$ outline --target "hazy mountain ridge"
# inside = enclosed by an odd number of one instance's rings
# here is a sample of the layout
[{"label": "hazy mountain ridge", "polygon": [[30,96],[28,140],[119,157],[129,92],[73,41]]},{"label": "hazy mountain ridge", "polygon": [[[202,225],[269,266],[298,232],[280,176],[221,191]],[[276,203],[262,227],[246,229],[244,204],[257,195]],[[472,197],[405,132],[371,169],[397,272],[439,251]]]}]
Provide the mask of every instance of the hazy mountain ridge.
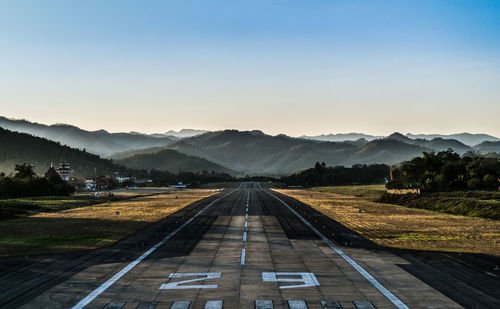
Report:
[{"label": "hazy mountain ridge", "polygon": [[112,161],[103,159],[96,155],[66,146],[54,141],[24,133],[15,132],[0,128],[0,171],[8,173],[13,172],[15,164],[27,163],[35,166],[35,171],[39,174],[44,174],[53,162],[56,167],[61,159],[70,162],[72,168],[75,176],[86,176],[93,175],[94,171],[99,175],[103,175],[117,171],[125,171],[126,169],[115,164]]},{"label": "hazy mountain ridge", "polygon": [[[461,154],[471,150],[478,150],[464,144],[457,140],[438,138],[432,140],[418,139],[412,139],[397,132],[385,138],[368,141],[362,141],[358,144],[351,141],[343,142],[325,142],[307,139],[289,137],[285,135],[270,136],[256,130],[252,131],[227,130],[207,133],[175,142],[164,148],[173,149],[191,156],[203,158],[242,173],[275,175],[286,174],[311,167],[317,161],[323,161],[328,165],[341,165],[350,166],[354,164],[370,164],[381,163],[394,164],[419,156],[424,152],[445,150],[451,148]],[[500,152],[500,148],[494,143],[487,146],[489,151],[495,150]],[[158,149],[144,149],[140,152],[151,152],[158,151]]]},{"label": "hazy mountain ridge", "polygon": [[106,155],[117,152],[120,152],[133,149],[160,146],[164,146],[172,142],[173,138],[164,137],[158,138],[150,136],[131,133],[110,133],[104,130],[94,131],[86,131],[75,126],[63,124],[47,125],[31,122],[24,120],[13,120],[0,116],[0,127],[13,131],[30,134],[34,136],[40,137],[59,142],[62,144],[67,145],[73,148],[84,149],[88,152],[100,155]]},{"label": "hazy mountain ridge", "polygon": [[375,140],[373,139],[383,138],[383,136],[378,136],[370,135],[362,133],[338,133],[336,134],[323,134],[315,136],[308,136],[304,135],[299,137],[302,138],[315,140],[324,141],[340,142],[347,141],[356,141],[360,139],[364,139],[368,141]]},{"label": "hazy mountain ridge", "polygon": [[[13,130],[22,131],[59,142],[75,148],[85,148],[89,152],[107,154],[109,158],[123,162],[129,166],[147,169],[159,168],[172,171],[174,169],[190,171],[194,168],[236,173],[241,175],[248,174],[282,175],[309,168],[318,160],[332,166],[342,165],[386,163],[393,164],[419,156],[425,151],[439,151],[451,148],[461,155],[467,151],[500,152],[500,141],[487,141],[471,147],[456,139],[447,139],[440,137],[429,139],[413,139],[406,135],[396,132],[385,138],[373,139],[369,141],[363,137],[358,139],[338,142],[323,141],[306,138],[294,138],[283,134],[272,136],[258,130],[248,131],[229,130],[208,132],[185,138],[165,137],[157,137],[136,132],[124,133],[110,133],[104,130],[93,131],[89,132],[70,125],[61,124],[49,126],[22,120],[11,120],[0,116],[0,127],[9,127]],[[185,129],[185,133],[195,134],[200,130]],[[354,133],[349,137],[367,136],[360,133]],[[475,138],[483,138],[488,135],[469,135]],[[166,149],[178,151],[180,154],[164,151]]]},{"label": "hazy mountain ridge", "polygon": [[154,153],[140,154],[133,155],[121,160],[114,160],[104,159],[96,155],[43,138],[24,133],[16,132],[0,128],[0,172],[9,173],[13,172],[15,164],[27,163],[35,166],[35,170],[39,175],[43,175],[52,163],[56,166],[63,160],[69,162],[75,176],[91,176],[95,173],[99,175],[110,175],[117,171],[122,175],[128,175],[131,171],[155,169],[161,171],[167,171],[175,174],[180,171],[187,172],[203,172],[203,171],[220,173],[235,174],[235,172],[220,165],[201,158],[189,156],[170,149],[158,148],[151,148],[158,150]]},{"label": "hazy mountain ridge", "polygon": [[191,156],[184,154],[172,149],[167,149],[163,148],[155,152],[137,154],[116,160],[116,162],[130,168],[139,169],[153,169],[161,171],[167,171],[172,173],[185,172],[198,172],[205,171],[231,174],[235,174],[235,172],[220,165],[199,157]]},{"label": "hazy mountain ridge", "polygon": [[437,134],[415,134],[407,133],[406,136],[413,139],[424,139],[431,140],[436,138],[449,139],[453,139],[458,141],[468,146],[472,147],[478,145],[483,142],[488,141],[500,141],[500,138],[486,134],[473,134],[465,132],[464,133],[452,134],[447,135]]},{"label": "hazy mountain ridge", "polygon": [[162,134],[163,133],[152,134],[152,136],[169,136],[179,138],[184,138],[196,136],[205,133],[210,132],[206,130],[190,129],[182,129],[178,131],[172,130],[170,130]]},{"label": "hazy mountain ridge", "polygon": [[[400,134],[414,140],[427,140],[429,141],[438,138],[444,139],[446,140],[451,139],[459,141],[467,146],[472,147],[477,145],[485,141],[500,141],[500,138],[486,134],[473,134],[465,132],[463,133],[451,134],[447,135],[443,134],[416,134],[408,133],[404,135]],[[369,141],[377,139],[384,138],[384,136],[376,136],[360,133],[340,133],[338,134],[325,134],[314,136],[301,136],[301,138],[305,138],[309,139],[325,141],[355,141],[361,138],[363,138]]]}]

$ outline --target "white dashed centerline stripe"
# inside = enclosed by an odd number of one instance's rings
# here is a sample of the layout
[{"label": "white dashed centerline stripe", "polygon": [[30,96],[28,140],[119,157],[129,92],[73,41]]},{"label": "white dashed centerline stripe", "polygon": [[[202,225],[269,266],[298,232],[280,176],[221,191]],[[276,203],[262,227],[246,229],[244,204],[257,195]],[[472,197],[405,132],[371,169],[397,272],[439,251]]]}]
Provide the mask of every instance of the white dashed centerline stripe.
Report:
[{"label": "white dashed centerline stripe", "polygon": [[246,242],[247,240],[247,234],[246,230],[243,234],[243,242]]},{"label": "white dashed centerline stripe", "polygon": [[409,307],[402,302],[399,298],[392,293],[369,273],[361,266],[350,257],[343,251],[335,245],[333,243],[311,224],[299,214],[290,206],[285,202],[277,196],[266,190],[265,190],[259,182],[258,186],[265,192],[273,197],[279,201],[285,206],[316,234],[334,251],[339,255],[366,279],[381,293],[394,304],[397,308],[402,309],[409,309]]},{"label": "white dashed centerline stripe", "polygon": [[213,201],[200,211],[183,224],[160,241],[140,256],[137,259],[130,263],[88,295],[77,303],[76,305],[71,308],[75,309],[83,308],[86,306],[102,293],[108,289],[112,285],[133,268],[166,242],[186,226],[192,222],[196,218],[221,199],[235,192],[240,188],[242,184],[240,183],[239,187],[232,191],[218,198]]},{"label": "white dashed centerline stripe", "polygon": [[246,249],[244,248],[242,248],[241,252],[241,256],[240,263],[241,265],[245,265]]},{"label": "white dashed centerline stripe", "polygon": [[248,219],[248,213],[245,214],[245,219]]},{"label": "white dashed centerline stripe", "polygon": [[248,221],[245,221],[244,223],[244,227],[247,228],[248,228]]}]

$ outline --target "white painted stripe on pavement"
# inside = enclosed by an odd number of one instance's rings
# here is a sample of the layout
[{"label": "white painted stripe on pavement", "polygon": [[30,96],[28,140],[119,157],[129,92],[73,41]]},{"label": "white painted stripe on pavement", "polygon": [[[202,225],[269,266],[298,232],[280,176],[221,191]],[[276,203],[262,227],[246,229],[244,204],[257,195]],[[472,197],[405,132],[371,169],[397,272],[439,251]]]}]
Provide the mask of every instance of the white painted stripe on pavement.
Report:
[{"label": "white painted stripe on pavement", "polygon": [[341,309],[343,308],[339,302],[335,300],[331,300],[327,301],[321,301],[322,308],[325,309]]},{"label": "white painted stripe on pavement", "polygon": [[[392,293],[369,273],[344,252],[334,244],[310,223],[300,215],[290,206],[280,198],[268,191],[264,189],[264,193],[265,192],[270,195],[279,201],[285,206],[303,222],[307,226],[321,238],[328,246],[345,260],[349,264],[365,278],[378,290],[398,308],[401,309],[409,309],[409,307],[402,302],[399,298]],[[259,182],[259,188],[263,189]]]},{"label": "white painted stripe on pavement", "polygon": [[358,309],[376,309],[371,302],[367,301],[353,301],[353,303],[356,307]]},{"label": "white painted stripe on pavement", "polygon": [[223,307],[223,301],[221,300],[210,300],[205,303],[204,309],[222,309]]},{"label": "white painted stripe on pavement", "polygon": [[237,191],[241,186],[241,182],[238,188],[220,197],[213,201],[183,224],[152,247],[135,260],[122,269],[112,277],[102,284],[96,289],[84,298],[77,303],[72,309],[78,309],[83,308],[87,305],[102,293],[106,290],[118,280],[142,261],[159,247],[165,243],[177,233],[190,223],[196,218],[203,213],[210,207],[221,199]]},{"label": "white painted stripe on pavement", "polygon": [[244,228],[247,228],[248,226],[248,221],[245,221],[244,224]]},{"label": "white painted stripe on pavement", "polygon": [[248,219],[248,213],[245,214],[245,219]]},{"label": "white painted stripe on pavement", "polygon": [[272,309],[274,308],[273,301],[271,300],[255,300],[255,308],[258,309]]},{"label": "white painted stripe on pavement", "polygon": [[171,305],[170,309],[188,309],[190,305],[191,301],[176,301]]},{"label": "white painted stripe on pavement", "polygon": [[308,309],[308,308],[305,301],[303,300],[289,300],[288,303],[290,309]]},{"label": "white painted stripe on pavement", "polygon": [[246,249],[244,248],[242,248],[241,253],[241,258],[240,263],[241,265],[245,265],[246,251]]},{"label": "white painted stripe on pavement", "polygon": [[243,234],[243,242],[246,242],[247,240],[247,234],[246,230]]}]

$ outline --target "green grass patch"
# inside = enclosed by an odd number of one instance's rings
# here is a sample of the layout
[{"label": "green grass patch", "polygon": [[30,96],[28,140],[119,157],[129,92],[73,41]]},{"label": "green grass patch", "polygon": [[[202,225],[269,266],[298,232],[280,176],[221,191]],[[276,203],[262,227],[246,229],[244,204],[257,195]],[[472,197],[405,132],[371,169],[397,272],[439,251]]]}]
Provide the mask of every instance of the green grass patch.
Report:
[{"label": "green grass patch", "polygon": [[426,209],[438,212],[473,217],[479,217],[500,220],[500,201],[497,199],[498,193],[494,192],[437,192],[439,193],[408,194],[400,195],[384,193],[378,201],[384,203],[395,204],[412,208]]},{"label": "green grass patch", "polygon": [[383,195],[386,190],[385,185],[351,185],[347,186],[338,186],[318,187],[314,187],[309,190],[320,192],[333,193],[337,194],[352,195],[369,199],[378,199]]},{"label": "green grass patch", "polygon": [[0,220],[11,219],[30,215],[42,212],[55,212],[63,210],[85,206],[122,200],[129,197],[108,196],[110,197],[96,197],[88,195],[75,195],[73,196],[58,196],[36,197],[24,198],[6,199],[0,200]]},{"label": "green grass patch", "polygon": [[411,232],[407,232],[409,233],[403,233],[384,235],[379,235],[376,237],[381,238],[385,238],[403,240],[408,240],[429,241],[438,241],[449,240],[464,239],[464,237],[463,236],[453,235],[445,235],[425,233]]}]

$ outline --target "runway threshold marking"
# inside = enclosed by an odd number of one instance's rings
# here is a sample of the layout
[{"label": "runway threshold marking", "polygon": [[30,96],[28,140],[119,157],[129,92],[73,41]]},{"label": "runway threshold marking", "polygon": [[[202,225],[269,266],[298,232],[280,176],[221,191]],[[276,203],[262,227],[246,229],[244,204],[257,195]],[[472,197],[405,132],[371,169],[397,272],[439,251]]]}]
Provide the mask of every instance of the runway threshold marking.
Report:
[{"label": "runway threshold marking", "polygon": [[321,305],[323,309],[341,309],[343,308],[339,302],[335,300],[332,300],[328,301],[321,301]]},{"label": "runway threshold marking", "polygon": [[204,309],[222,309],[223,307],[223,301],[221,300],[210,300],[205,303]]},{"label": "runway threshold marking", "polygon": [[255,300],[255,309],[274,309],[273,301],[271,300]]},{"label": "runway threshold marking", "polygon": [[289,300],[288,303],[290,309],[308,309],[308,308],[305,301],[303,300]]},{"label": "runway threshold marking", "polygon": [[140,256],[137,259],[130,263],[109,279],[84,298],[77,303],[72,309],[80,309],[86,306],[102,293],[105,291],[118,280],[146,258],[148,256],[156,250],[176,234],[214,204],[223,198],[228,196],[233,193],[238,191],[239,188],[241,188],[241,183],[236,189],[216,199],[210,203],[204,208],[179,227],[164,238]]},{"label": "runway threshold marking", "polygon": [[269,195],[275,198],[285,206],[316,234],[335,252],[340,256],[366,279],[381,293],[399,309],[409,309],[409,307],[405,304],[396,296],[377,280],[367,271],[350,257],[342,250],[335,245],[333,243],[311,224],[299,214],[290,206],[285,202],[277,196],[269,192],[262,187],[260,183],[258,183],[259,188],[260,188]]},{"label": "runway threshold marking", "polygon": [[375,308],[371,302],[365,301],[353,301],[353,303],[356,307],[358,309],[375,309]]},{"label": "runway threshold marking", "polygon": [[191,301],[175,301],[170,307],[170,309],[188,309],[191,303]]}]

